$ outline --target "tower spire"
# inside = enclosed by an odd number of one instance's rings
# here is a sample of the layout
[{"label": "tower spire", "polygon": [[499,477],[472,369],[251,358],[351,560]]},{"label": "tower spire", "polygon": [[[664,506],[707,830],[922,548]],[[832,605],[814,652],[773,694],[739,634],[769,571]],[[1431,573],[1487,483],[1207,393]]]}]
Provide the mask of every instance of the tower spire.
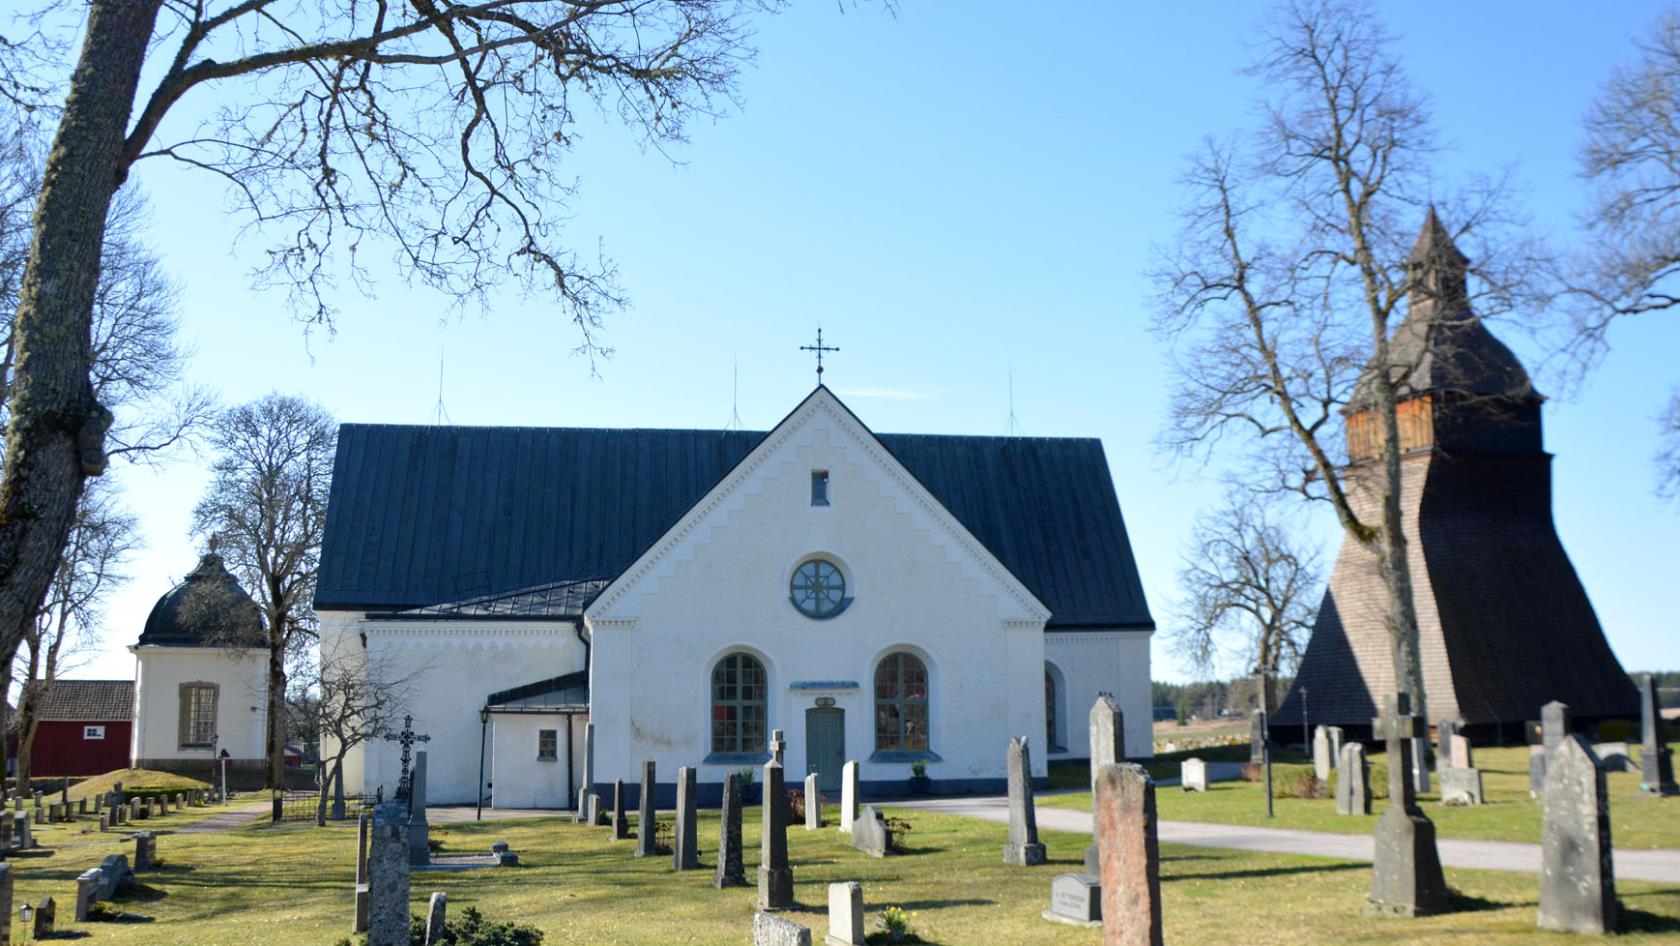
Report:
[{"label": "tower spire", "polygon": [[1445,314],[1442,309],[1452,309],[1468,302],[1467,272],[1470,259],[1459,250],[1432,203],[1428,208],[1421,230],[1408,259],[1411,281],[1408,291],[1408,306],[1414,310],[1429,304],[1436,315]]}]

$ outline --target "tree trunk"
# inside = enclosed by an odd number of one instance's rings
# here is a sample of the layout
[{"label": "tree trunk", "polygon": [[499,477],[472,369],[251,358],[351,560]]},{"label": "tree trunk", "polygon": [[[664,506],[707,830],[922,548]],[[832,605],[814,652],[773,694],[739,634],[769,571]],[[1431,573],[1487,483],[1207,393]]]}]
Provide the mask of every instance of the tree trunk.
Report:
[{"label": "tree trunk", "polygon": [[10,688],[13,682],[13,667],[16,654],[16,646],[0,652],[0,664],[4,669],[0,673],[0,804],[9,801],[12,794],[8,791],[9,783],[5,775],[7,771],[7,741],[3,736],[11,731],[10,726],[9,698]]},{"label": "tree trunk", "polygon": [[1387,373],[1388,355],[1386,339],[1378,347],[1378,364],[1383,366],[1384,377],[1378,385],[1383,432],[1381,518],[1381,547],[1377,550],[1387,593],[1387,619],[1396,688],[1410,697],[1410,712],[1428,720],[1421,662],[1418,625],[1408,553],[1408,543],[1403,530],[1402,483],[1403,471],[1397,415],[1397,392]]},{"label": "tree trunk", "polygon": [[268,718],[267,747],[267,777],[270,789],[284,790],[284,753],[285,745],[284,704],[285,680],[283,647],[271,642],[269,654],[267,704]]},{"label": "tree trunk", "polygon": [[29,671],[21,691],[17,712],[17,729],[19,736],[16,760],[16,770],[20,796],[32,795],[32,749],[40,703],[43,694],[35,684],[38,670],[38,649],[31,649]]},{"label": "tree trunk", "polygon": [[124,138],[142,66],[161,0],[93,0],[89,8],[84,43],[71,79],[63,115],[44,170],[14,326],[16,369],[10,392],[10,418],[0,490],[0,650],[14,649],[38,615],[71,527],[84,476],[101,474],[105,466],[104,437],[111,418],[92,393],[90,326],[107,213],[115,190],[125,173]]}]

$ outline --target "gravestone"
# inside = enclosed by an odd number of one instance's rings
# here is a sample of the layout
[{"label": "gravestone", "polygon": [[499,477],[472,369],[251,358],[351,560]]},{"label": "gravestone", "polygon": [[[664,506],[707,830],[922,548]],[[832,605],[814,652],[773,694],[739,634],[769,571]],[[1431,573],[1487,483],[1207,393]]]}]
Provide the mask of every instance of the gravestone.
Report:
[{"label": "gravestone", "polygon": [[96,899],[103,900],[110,899],[120,892],[130,889],[133,885],[133,875],[125,855],[115,854],[103,858],[100,867],[100,884]]},{"label": "gravestone", "polygon": [[15,835],[14,822],[15,814],[9,809],[0,812],[0,854],[12,850]]},{"label": "gravestone", "polygon": [[[14,880],[10,864],[0,862],[0,916],[5,918],[0,924],[0,944],[9,944],[11,940],[10,934],[13,898],[13,890]],[[21,811],[21,799],[19,809]]]},{"label": "gravestone", "polygon": [[371,820],[369,811],[363,808],[358,819],[358,828],[353,932],[364,933],[368,930],[369,916],[369,877],[368,873],[369,835]]},{"label": "gravestone", "polygon": [[650,857],[656,855],[656,820],[654,803],[656,786],[656,773],[655,760],[646,757],[642,761],[642,775],[639,802],[639,816],[634,857]]},{"label": "gravestone", "polygon": [[135,846],[135,853],[132,868],[135,872],[151,870],[156,859],[156,842],[155,835],[150,831],[141,831],[134,834]]},{"label": "gravestone", "polygon": [[149,816],[154,817],[162,817],[165,813],[163,802],[161,796],[151,796],[150,803]]},{"label": "gravestone", "polygon": [[828,890],[828,933],[825,939],[826,946],[862,946],[865,942],[863,889],[859,882],[829,883]]},{"label": "gravestone", "polygon": [[724,776],[720,809],[720,833],[713,885],[718,888],[746,885],[743,862],[740,785],[738,773],[730,772]]},{"label": "gravestone", "polygon": [[845,763],[842,769],[841,802],[839,831],[850,833],[854,821],[858,814],[860,801],[859,786],[859,764],[854,759]]},{"label": "gravestone", "polygon": [[336,766],[333,781],[333,793],[330,816],[331,820],[338,821],[346,820],[346,806],[345,802],[343,765]]},{"label": "gravestone", "polygon": [[720,832],[718,852],[713,884],[719,889],[746,885],[742,845],[742,819],[740,781],[737,772],[726,773],[723,786],[720,816]]},{"label": "gravestone", "polygon": [[589,792],[587,796],[586,805],[585,823],[590,826],[600,826],[603,815],[600,809],[600,798],[595,792]]},{"label": "gravestone", "polygon": [[1251,713],[1251,726],[1250,763],[1261,764],[1264,760],[1267,737],[1267,718],[1264,709],[1257,709]]},{"label": "gravestone", "polygon": [[1430,771],[1428,759],[1430,744],[1421,719],[1416,729],[1418,733],[1412,740],[1412,753],[1410,762],[1412,768],[1414,792],[1430,792]]},{"label": "gravestone", "polygon": [[33,837],[32,827],[28,818],[20,818],[15,821],[17,832],[15,848],[19,850],[30,850],[36,846]]},{"label": "gravestone", "polygon": [[1552,701],[1542,706],[1542,742],[1548,754],[1554,751],[1572,732],[1572,720],[1568,705],[1558,701]]},{"label": "gravestone", "polygon": [[1099,774],[1094,806],[1102,897],[1101,906],[1105,946],[1163,946],[1156,807],[1153,783],[1141,765],[1123,764],[1105,765]]},{"label": "gravestone", "polygon": [[1341,726],[1329,726],[1327,730],[1330,741],[1331,757],[1333,766],[1340,767],[1341,751],[1344,740],[1344,732]]},{"label": "gravestone", "polygon": [[1045,846],[1038,840],[1035,809],[1031,782],[1030,751],[1026,736],[1010,739],[1007,750],[1008,806],[1008,837],[1003,849],[1004,862],[1020,866],[1036,866],[1046,861]]},{"label": "gravestone", "polygon": [[409,890],[410,846],[408,834],[410,816],[406,803],[394,802],[375,806],[370,833],[370,849],[368,861],[369,887],[368,946],[409,946]]},{"label": "gravestone", "polygon": [[589,807],[589,799],[593,796],[594,774],[594,722],[586,722],[584,730],[584,743],[583,768],[581,788],[578,798],[578,808],[575,820],[580,823],[594,824]]},{"label": "gravestone", "polygon": [[37,941],[53,938],[56,920],[56,902],[52,896],[48,895],[42,898],[36,906],[33,923],[33,938]]},{"label": "gravestone", "polygon": [[851,833],[851,843],[853,847],[873,857],[882,858],[892,852],[892,836],[883,816],[871,805],[864,805],[861,809]]},{"label": "gravestone", "polygon": [[1112,695],[1103,691],[1095,700],[1089,715],[1090,762],[1093,790],[1096,782],[1096,774],[1101,766],[1124,761],[1126,756],[1123,714]]},{"label": "gravestone", "polygon": [[624,840],[629,839],[628,822],[624,802],[623,779],[615,779],[613,793],[612,840]]},{"label": "gravestone", "polygon": [[1181,774],[1180,778],[1181,786],[1184,791],[1207,792],[1207,769],[1206,762],[1198,757],[1193,757],[1182,761],[1181,766]]},{"label": "gravestone", "polygon": [[822,801],[817,774],[814,772],[807,775],[804,782],[803,793],[803,799],[805,819],[805,830],[818,830],[823,824]]},{"label": "gravestone", "polygon": [[1459,767],[1455,765],[1439,772],[1441,784],[1440,794],[1443,805],[1480,805],[1484,803],[1482,771],[1471,767]]},{"label": "gravestone", "polygon": [[430,896],[424,939],[425,946],[435,946],[443,941],[446,923],[447,895],[441,891],[433,891]]},{"label": "gravestone", "polygon": [[1074,925],[1097,927],[1102,926],[1101,911],[1102,894],[1101,886],[1095,877],[1089,874],[1066,873],[1056,876],[1052,882],[1050,908],[1041,913],[1044,918]]},{"label": "gravestone", "polygon": [[812,946],[811,930],[790,920],[768,912],[759,911],[754,913],[753,924],[753,946]]},{"label": "gravestone", "polygon": [[677,871],[693,870],[699,867],[697,844],[697,790],[696,771],[691,767],[683,766],[678,771],[675,830],[673,836],[673,869]]},{"label": "gravestone", "polygon": [[78,804],[77,815],[85,815],[89,813],[88,798],[84,796],[78,800]]},{"label": "gravestone", "polygon": [[411,866],[428,866],[431,862],[429,843],[429,824],[427,818],[428,790],[427,782],[428,754],[425,750],[416,751],[409,785],[407,839],[409,846],[409,862]]},{"label": "gravestone", "polygon": [[1548,751],[1546,784],[1542,805],[1542,861],[1538,924],[1543,929],[1599,935],[1614,932],[1618,918],[1612,860],[1612,848],[1606,776],[1582,737],[1571,734]]},{"label": "gravestone", "polygon": [[1314,728],[1312,740],[1312,751],[1315,777],[1319,780],[1325,782],[1329,781],[1332,767],[1329,735],[1325,726],[1319,725]]},{"label": "gravestone", "polygon": [[1543,795],[1546,763],[1545,748],[1543,744],[1530,744],[1529,749],[1529,793],[1532,798],[1538,798]]},{"label": "gravestone", "polygon": [[1452,761],[1452,739],[1459,734],[1459,722],[1454,719],[1442,719],[1435,724],[1436,737],[1435,756],[1438,771],[1451,767],[1457,764]]},{"label": "gravestone", "polygon": [[34,825],[44,825],[47,819],[45,809],[37,807],[33,810],[32,817]]},{"label": "gravestone", "polygon": [[1372,796],[1369,783],[1369,769],[1363,744],[1356,742],[1346,742],[1342,747],[1336,785],[1336,812],[1342,815],[1370,815],[1372,808]]},{"label": "gravestone", "polygon": [[773,760],[779,765],[783,765],[786,744],[783,729],[773,729],[769,738],[769,749]]},{"label": "gravestone", "polygon": [[1390,799],[1376,829],[1372,878],[1366,913],[1405,916],[1421,916],[1440,912],[1448,906],[1449,895],[1440,865],[1433,824],[1416,804],[1412,757],[1422,725],[1420,719],[1410,713],[1409,695],[1400,692],[1387,696],[1385,716],[1373,720],[1373,732],[1386,741]]},{"label": "gravestone", "polygon": [[758,910],[765,911],[785,909],[793,905],[793,874],[788,864],[787,843],[788,802],[782,765],[773,758],[763,767],[763,795],[761,829],[761,851],[758,872]]},{"label": "gravestone", "polygon": [[90,919],[92,903],[97,902],[97,894],[100,883],[100,872],[98,868],[91,868],[78,875],[73,921],[79,923],[86,922]]},{"label": "gravestone", "polygon": [[1467,737],[1455,732],[1451,737],[1449,743],[1450,747],[1449,752],[1450,766],[1457,768],[1474,768],[1474,761],[1472,745]]},{"label": "gravestone", "polygon": [[1652,675],[1645,673],[1641,686],[1642,734],[1641,773],[1641,788],[1645,793],[1660,795],[1680,794],[1673,772],[1672,750],[1667,746],[1658,698]]}]

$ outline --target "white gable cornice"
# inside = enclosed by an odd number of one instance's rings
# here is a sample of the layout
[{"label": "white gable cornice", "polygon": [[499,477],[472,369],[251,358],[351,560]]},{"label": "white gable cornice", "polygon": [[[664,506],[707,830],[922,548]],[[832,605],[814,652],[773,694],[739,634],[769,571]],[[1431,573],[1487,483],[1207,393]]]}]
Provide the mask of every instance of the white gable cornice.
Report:
[{"label": "white gable cornice", "polygon": [[770,433],[745,458],[606,588],[585,612],[590,624],[609,628],[634,615],[608,615],[629,589],[650,572],[754,474],[784,444],[815,417],[826,416],[909,495],[957,546],[965,550],[1009,595],[1025,613],[1019,618],[1042,625],[1050,617],[1050,610],[945,508],[826,387],[820,386]]}]

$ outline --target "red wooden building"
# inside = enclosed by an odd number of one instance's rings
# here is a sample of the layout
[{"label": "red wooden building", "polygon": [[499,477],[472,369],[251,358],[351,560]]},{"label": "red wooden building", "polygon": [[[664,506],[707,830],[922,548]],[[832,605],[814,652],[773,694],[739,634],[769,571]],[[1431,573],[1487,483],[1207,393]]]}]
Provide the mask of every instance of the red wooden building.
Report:
[{"label": "red wooden building", "polygon": [[[33,746],[31,777],[89,776],[129,767],[131,734],[134,707],[134,682],[126,680],[57,680],[43,700]],[[9,741],[15,747],[15,730]]]}]

